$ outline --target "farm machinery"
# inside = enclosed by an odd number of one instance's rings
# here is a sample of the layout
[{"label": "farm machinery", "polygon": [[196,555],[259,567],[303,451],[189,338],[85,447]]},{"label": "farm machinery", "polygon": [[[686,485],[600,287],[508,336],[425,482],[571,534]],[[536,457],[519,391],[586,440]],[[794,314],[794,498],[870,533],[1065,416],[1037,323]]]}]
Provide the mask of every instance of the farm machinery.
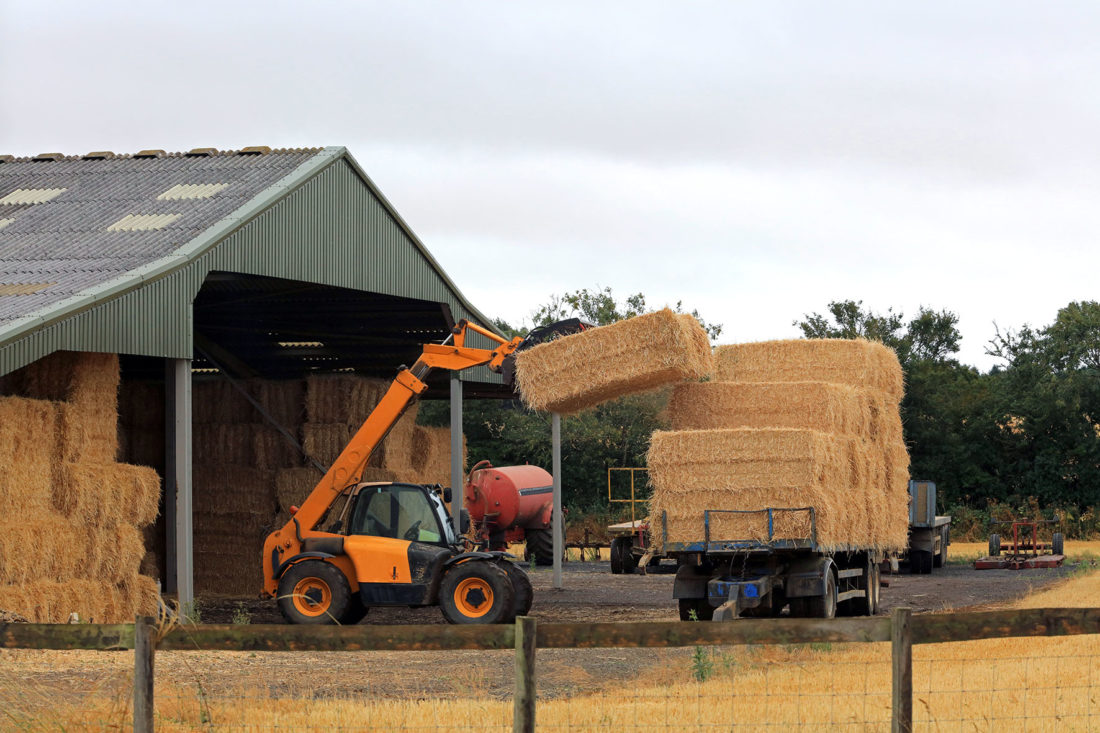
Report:
[{"label": "farm machinery", "polygon": [[[574,319],[534,330],[527,338],[509,339],[462,319],[442,343],[425,345],[413,367],[402,367],[387,392],[300,507],[290,507],[290,520],[266,538],[262,555],[264,594],[274,599],[287,621],[302,624],[357,623],[372,606],[438,606],[450,623],[506,623],[529,610],[533,595],[528,577],[503,551],[479,551],[461,537],[467,527],[454,527],[445,506],[450,490],[399,482],[364,483],[360,480],[370,457],[411,402],[429,388],[425,380],[434,369],[457,371],[484,365],[510,379],[514,373],[514,353],[544,340],[585,329],[589,325]],[[465,343],[471,334],[478,334],[494,343],[492,348],[477,348]]]},{"label": "farm machinery", "polygon": [[553,540],[551,532],[552,496],[552,476],[542,468],[530,465],[495,467],[486,459],[474,465],[467,478],[464,490],[464,502],[476,534],[490,550],[505,550],[509,543],[525,542],[527,559],[544,566],[553,564]]},{"label": "farm machinery", "polygon": [[1049,568],[1062,566],[1064,559],[1064,538],[1061,532],[1052,532],[1050,542],[1042,541],[1039,536],[1039,526],[1054,524],[1056,520],[1022,520],[997,523],[1008,527],[1004,539],[999,533],[992,533],[989,538],[988,547],[989,555],[975,561],[975,569],[1004,569]]}]

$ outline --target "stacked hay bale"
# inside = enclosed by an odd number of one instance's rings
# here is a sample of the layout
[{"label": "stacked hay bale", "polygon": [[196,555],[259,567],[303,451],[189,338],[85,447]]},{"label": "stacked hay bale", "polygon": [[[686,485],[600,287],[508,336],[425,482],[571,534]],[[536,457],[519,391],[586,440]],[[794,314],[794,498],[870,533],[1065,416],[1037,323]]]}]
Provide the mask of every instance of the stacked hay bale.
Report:
[{"label": "stacked hay bale", "polygon": [[154,613],[158,595],[157,581],[139,572],[144,552],[142,528],[151,523],[158,513],[160,478],[152,468],[117,463],[119,362],[116,355],[59,352],[5,377],[0,405],[0,516],[5,517],[0,528],[0,607],[39,622],[63,623],[73,611],[83,618],[107,624],[132,620],[137,613]]},{"label": "stacked hay bale", "polygon": [[[670,399],[668,415],[672,430],[654,434],[649,455],[650,478],[654,486],[651,517],[667,516],[668,541],[697,541],[702,537],[704,509],[755,510],[767,507],[815,507],[817,539],[824,547],[837,550],[861,548],[897,549],[906,545],[908,524],[908,456],[902,436],[898,405],[903,393],[902,371],[894,353],[882,344],[859,340],[797,340],[723,346],[716,350],[718,382],[677,385]],[[711,539],[766,539],[767,526],[764,514],[711,514]],[[775,538],[809,537],[810,533],[808,512],[776,513]]]},{"label": "stacked hay bale", "polygon": [[624,395],[645,391],[676,382],[703,378],[713,371],[714,362],[707,335],[697,319],[687,314],[676,314],[668,308],[554,340],[519,353],[516,360],[516,381],[523,400],[533,409],[566,414],[576,412]]}]

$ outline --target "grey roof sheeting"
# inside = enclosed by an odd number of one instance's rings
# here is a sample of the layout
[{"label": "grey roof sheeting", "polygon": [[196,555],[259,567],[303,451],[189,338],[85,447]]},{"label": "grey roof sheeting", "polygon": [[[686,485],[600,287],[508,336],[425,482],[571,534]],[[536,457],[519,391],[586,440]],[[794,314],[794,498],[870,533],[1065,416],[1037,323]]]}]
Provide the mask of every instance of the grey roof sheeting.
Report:
[{"label": "grey roof sheeting", "polygon": [[[45,203],[0,204],[0,217],[14,220],[0,230],[0,285],[7,283],[13,292],[25,291],[19,284],[46,285],[27,295],[0,295],[0,375],[61,348],[183,358],[192,356],[193,303],[208,276],[215,271],[293,280],[439,304],[459,318],[471,318],[488,326],[488,320],[465,300],[428,251],[343,147],[276,152],[259,155],[220,154],[193,158],[178,154],[153,158],[10,160],[0,156],[0,199],[19,190],[66,188]],[[110,231],[112,225],[129,215],[180,214],[179,218],[149,230]],[[229,184],[204,198],[156,198],[177,185]],[[463,375],[469,382],[500,383],[483,369]],[[33,191],[8,200],[36,200]]]}]

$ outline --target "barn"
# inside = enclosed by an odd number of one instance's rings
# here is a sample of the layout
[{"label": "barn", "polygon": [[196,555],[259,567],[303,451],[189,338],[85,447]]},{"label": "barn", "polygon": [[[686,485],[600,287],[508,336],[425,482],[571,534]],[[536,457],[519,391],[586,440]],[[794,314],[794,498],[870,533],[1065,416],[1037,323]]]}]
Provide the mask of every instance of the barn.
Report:
[{"label": "barn", "polygon": [[[114,603],[99,606],[99,620],[130,607],[120,596],[149,598],[152,578],[186,605],[196,593],[258,593],[260,542],[285,512],[286,497],[311,484],[399,366],[413,362],[424,343],[442,341],[459,318],[491,324],[464,296],[344,147],[276,150],[252,147],[234,151],[200,148],[179,154],[147,149],[135,154],[0,156],[0,407],[0,426],[7,448],[0,455],[0,503],[8,542],[0,544],[0,608],[6,596],[28,606],[36,620],[51,621],[79,602],[78,583],[113,592]],[[386,457],[371,463],[380,478],[454,480],[459,464],[461,399],[509,396],[511,390],[485,369],[431,376],[427,398],[452,400],[452,430],[421,428],[409,414],[389,438]],[[106,557],[96,563],[51,560],[48,555],[81,553],[61,545],[60,528],[79,545]],[[128,487],[151,494],[157,519],[137,509]],[[140,579],[132,557],[135,526],[143,535]],[[35,543],[44,557],[33,562],[16,559]]]}]

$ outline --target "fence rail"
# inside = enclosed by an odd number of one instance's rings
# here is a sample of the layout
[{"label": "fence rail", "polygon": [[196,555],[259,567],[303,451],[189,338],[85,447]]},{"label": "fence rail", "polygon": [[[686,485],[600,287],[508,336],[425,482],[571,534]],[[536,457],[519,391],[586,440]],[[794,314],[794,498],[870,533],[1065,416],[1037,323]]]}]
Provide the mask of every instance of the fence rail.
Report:
[{"label": "fence rail", "polygon": [[744,619],[728,623],[667,622],[623,623],[538,623],[523,616],[513,625],[481,626],[371,626],[205,625],[158,628],[150,618],[139,617],[135,624],[93,625],[0,624],[0,647],[64,650],[135,650],[134,731],[152,731],[154,657],[156,650],[286,651],[477,650],[516,650],[514,730],[532,731],[535,719],[535,649],[716,646],[755,644],[796,644],[842,642],[892,642],[892,731],[912,730],[912,645],[998,638],[1100,634],[1100,609],[1036,609],[913,616],[909,609],[895,609],[891,617],[830,619]]}]

